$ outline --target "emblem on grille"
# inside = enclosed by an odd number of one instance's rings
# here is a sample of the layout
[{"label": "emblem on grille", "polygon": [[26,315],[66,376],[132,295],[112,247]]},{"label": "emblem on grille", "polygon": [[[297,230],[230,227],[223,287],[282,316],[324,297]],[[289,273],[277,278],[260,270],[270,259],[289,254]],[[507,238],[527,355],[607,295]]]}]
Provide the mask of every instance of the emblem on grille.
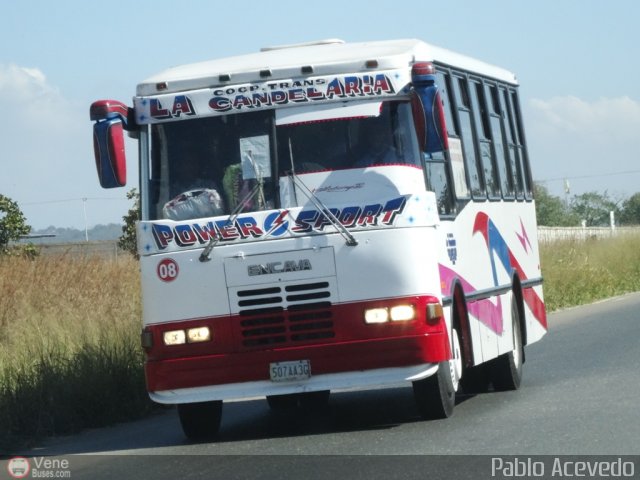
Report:
[{"label": "emblem on grille", "polygon": [[301,271],[312,270],[311,262],[307,259],[302,259],[298,260],[293,260],[270,262],[264,264],[248,265],[248,275],[253,276]]}]

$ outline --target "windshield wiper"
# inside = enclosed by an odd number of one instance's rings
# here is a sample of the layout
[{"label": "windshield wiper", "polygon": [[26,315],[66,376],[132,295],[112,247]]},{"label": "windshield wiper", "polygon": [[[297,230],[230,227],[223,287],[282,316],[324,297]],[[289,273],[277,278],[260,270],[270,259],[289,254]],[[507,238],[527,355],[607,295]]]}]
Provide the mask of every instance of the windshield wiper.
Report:
[{"label": "windshield wiper", "polygon": [[297,186],[301,187],[300,190],[314,205],[318,210],[334,227],[346,241],[347,246],[355,246],[359,244],[351,233],[347,229],[322,201],[316,196],[298,176],[294,171],[289,171],[289,175],[294,185],[294,193]]},{"label": "windshield wiper", "polygon": [[[355,246],[359,244],[356,239],[330,210],[308,187],[298,176],[293,169],[293,161],[291,149],[291,143],[289,140],[290,157],[292,161],[292,168],[288,175],[292,181],[293,185],[293,194],[296,195],[296,185],[300,190],[314,205],[321,215],[323,215],[345,240],[348,246]],[[241,200],[229,216],[223,228],[234,224],[238,216],[244,209],[246,204],[252,200],[256,194],[259,194],[259,202],[264,204],[264,182],[260,171],[254,161],[249,151],[249,160],[256,176],[257,182],[250,192]],[[200,262],[206,262],[211,260],[211,254],[216,245],[220,242],[220,237],[216,236],[210,240],[199,257]]]},{"label": "windshield wiper", "polygon": [[287,173],[293,184],[293,191],[294,199],[297,205],[296,185],[299,185],[303,194],[311,201],[318,210],[334,227],[346,241],[347,246],[355,246],[359,244],[353,236],[346,228],[313,192],[307,186],[299,177],[295,172],[293,153],[291,138],[289,138],[288,146],[289,148],[289,156],[291,164],[291,170]]},{"label": "windshield wiper", "polygon": [[[263,192],[262,178],[261,177],[252,189],[237,205],[230,215],[222,228],[225,228],[234,224],[239,214],[243,211],[245,207],[254,197],[259,192]],[[220,236],[217,235],[211,239],[204,249],[199,258],[200,262],[206,262],[211,260],[211,253],[220,240]]]},{"label": "windshield wiper", "polygon": [[[223,227],[224,228],[234,224],[238,216],[244,209],[247,204],[258,194],[258,204],[261,209],[265,207],[266,203],[264,192],[264,181],[261,171],[256,164],[253,158],[252,151],[248,149],[247,156],[254,173],[257,183],[247,195],[242,199],[231,213]],[[220,240],[218,236],[216,236],[209,241],[199,258],[200,262],[205,262],[211,260],[211,253]]]}]

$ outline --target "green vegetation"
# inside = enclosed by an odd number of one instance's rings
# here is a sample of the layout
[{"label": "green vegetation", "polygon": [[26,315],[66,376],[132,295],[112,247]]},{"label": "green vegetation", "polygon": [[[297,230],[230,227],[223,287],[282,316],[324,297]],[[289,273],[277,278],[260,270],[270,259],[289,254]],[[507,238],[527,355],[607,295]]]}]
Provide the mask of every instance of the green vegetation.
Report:
[{"label": "green vegetation", "polygon": [[137,251],[137,246],[136,223],[140,218],[140,195],[135,188],[127,192],[127,199],[134,200],[133,204],[126,215],[123,218],[124,223],[121,228],[122,230],[122,234],[119,238],[118,244],[119,248],[131,254],[135,259],[139,258]]},{"label": "green vegetation", "polygon": [[594,239],[586,241],[565,241],[541,246],[541,264],[544,280],[544,296],[548,311],[579,305],[587,304],[598,300],[640,290],[640,235],[622,235],[617,237],[605,239]]},{"label": "green vegetation", "polygon": [[19,245],[12,245],[12,242],[18,241],[22,236],[26,235],[30,232],[31,228],[26,222],[26,220],[17,203],[0,193],[0,255],[15,255],[36,256],[36,249],[31,244]]},{"label": "green vegetation", "polygon": [[550,194],[543,185],[534,184],[534,195],[536,202],[536,212],[538,225],[549,226],[580,226],[584,220],[586,226],[610,226],[610,212],[614,212],[615,222],[619,225],[640,225],[640,193],[637,193],[626,199],[612,199],[607,193],[587,192],[564,200],[559,197]]},{"label": "green vegetation", "polygon": [[[83,257],[43,255],[34,259],[0,255],[0,451],[29,444],[44,436],[67,433],[141,417],[154,409],[144,389],[143,356],[139,343],[141,309],[138,264],[132,256],[122,255],[116,260],[89,256]],[[622,236],[617,238],[582,242],[559,242],[541,247],[545,300],[549,311],[590,302],[607,297],[640,290],[640,236]]]},{"label": "green vegetation", "polygon": [[123,255],[116,261],[93,257],[74,257],[64,256],[41,256],[33,260],[22,257],[0,256],[0,451],[20,446],[43,436],[73,432],[83,428],[101,426],[139,417],[152,408],[144,387],[143,358],[139,340],[141,310],[138,265],[130,256]]}]

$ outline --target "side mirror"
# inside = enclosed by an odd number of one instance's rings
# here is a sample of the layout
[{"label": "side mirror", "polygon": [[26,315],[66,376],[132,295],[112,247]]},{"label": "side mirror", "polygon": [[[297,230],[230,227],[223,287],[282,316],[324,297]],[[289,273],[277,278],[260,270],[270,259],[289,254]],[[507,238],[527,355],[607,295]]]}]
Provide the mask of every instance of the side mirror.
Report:
[{"label": "side mirror", "polygon": [[96,122],[93,127],[93,135],[95,159],[100,185],[104,188],[114,188],[126,185],[126,159],[124,139],[124,130],[127,124],[128,107],[120,102],[110,100],[96,101],[90,107],[90,119]]},{"label": "side mirror", "polygon": [[413,65],[412,80],[413,87],[411,95],[412,111],[420,148],[423,152],[428,153],[440,152],[448,149],[448,141],[443,104],[436,83],[435,69],[431,63],[417,63]]}]

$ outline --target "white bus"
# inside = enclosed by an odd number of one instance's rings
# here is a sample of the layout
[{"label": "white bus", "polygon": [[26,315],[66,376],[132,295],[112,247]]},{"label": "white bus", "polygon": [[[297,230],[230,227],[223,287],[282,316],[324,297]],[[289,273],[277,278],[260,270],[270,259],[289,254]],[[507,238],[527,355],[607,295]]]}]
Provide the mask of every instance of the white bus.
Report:
[{"label": "white bus", "polygon": [[524,346],[537,341],[547,332],[531,177],[515,76],[506,70],[415,40],[351,43],[329,40],[310,44],[266,48],[257,53],[172,68],[139,84],[132,108],[115,101],[97,101],[91,106],[98,173],[104,188],[123,186],[126,180],[123,129],[139,140],[141,217],[137,230],[143,298],[143,334],[147,388],[153,401],[176,405],[184,432],[190,438],[210,437],[219,430],[223,400],[266,397],[271,408],[294,408],[327,403],[330,391],[412,384],[419,411],[426,419],[451,416],[457,391],[517,389],[521,383]]}]

